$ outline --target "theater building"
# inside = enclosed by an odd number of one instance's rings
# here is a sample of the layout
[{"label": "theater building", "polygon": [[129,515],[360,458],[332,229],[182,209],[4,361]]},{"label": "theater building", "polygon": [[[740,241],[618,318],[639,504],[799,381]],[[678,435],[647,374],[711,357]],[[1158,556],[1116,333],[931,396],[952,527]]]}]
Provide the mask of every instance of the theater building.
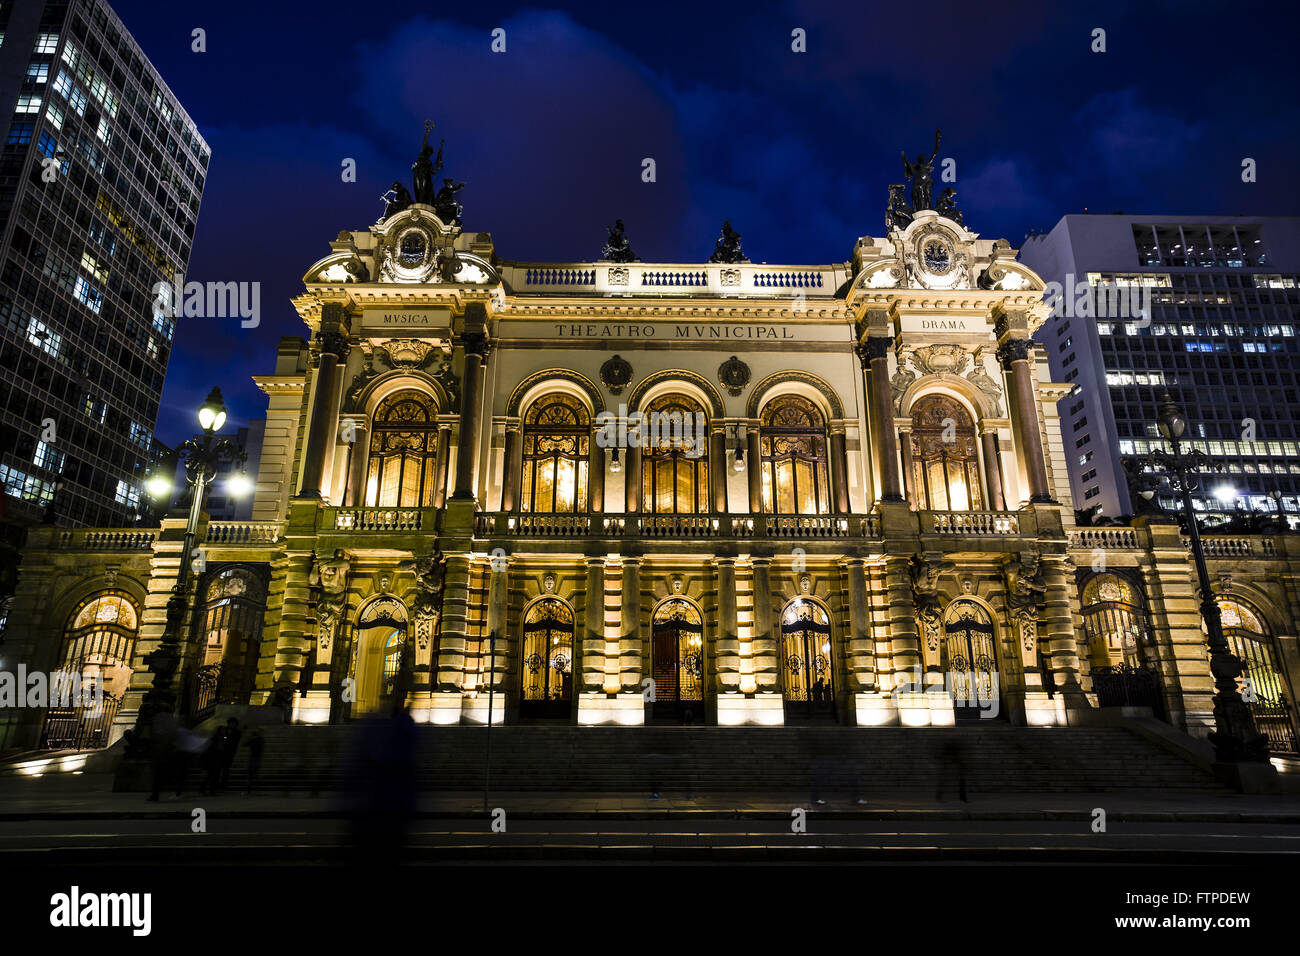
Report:
[{"label": "theater building", "polygon": [[[1176,524],[1142,519],[1127,527],[1076,528],[1056,405],[1071,386],[1051,381],[1046,355],[1030,338],[1046,317],[1041,281],[1006,242],[985,239],[931,209],[856,242],[847,261],[828,265],[755,265],[736,253],[708,263],[514,262],[499,257],[489,233],[465,231],[416,202],[367,229],[341,232],[305,274],[295,305],[307,333],[284,339],[256,381],[269,397],[252,521],[202,521],[177,685],[190,718],[291,696],[294,721],[333,723],[389,708],[401,689],[416,721],[447,724],[513,723],[775,725],[812,722],[923,727],[989,719],[1030,726],[1085,724],[1118,703],[1146,707],[1173,726],[1202,737],[1212,726],[1212,680],[1186,543]],[[153,677],[145,658],[160,642],[185,524],[169,517],[158,530],[35,529],[3,646],[4,666],[91,668],[111,682],[115,713],[91,738],[102,745],[130,728]],[[1300,538],[1284,534],[1207,538],[1230,639],[1247,662],[1273,746],[1291,750]],[[9,711],[5,746],[64,743],[46,715]]]}]

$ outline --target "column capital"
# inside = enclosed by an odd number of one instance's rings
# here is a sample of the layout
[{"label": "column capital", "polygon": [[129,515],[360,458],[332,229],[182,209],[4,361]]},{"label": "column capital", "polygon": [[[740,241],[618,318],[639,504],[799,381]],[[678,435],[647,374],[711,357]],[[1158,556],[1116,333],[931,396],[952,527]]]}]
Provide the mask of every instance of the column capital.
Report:
[{"label": "column capital", "polygon": [[1026,338],[1008,338],[998,346],[997,353],[1004,369],[1009,369],[1012,363],[1018,361],[1028,361],[1033,344],[1031,340]]},{"label": "column capital", "polygon": [[893,347],[894,341],[893,336],[868,336],[860,341],[855,347],[855,351],[863,368],[869,368],[871,362],[878,359],[886,359]]},{"label": "column capital", "polygon": [[457,338],[457,343],[463,348],[467,355],[477,355],[481,360],[486,360],[493,346],[486,333],[479,331],[467,331],[460,334]]},{"label": "column capital", "polygon": [[316,350],[319,355],[331,354],[337,357],[340,362],[345,361],[351,349],[347,333],[339,327],[328,328],[323,326],[315,337]]}]

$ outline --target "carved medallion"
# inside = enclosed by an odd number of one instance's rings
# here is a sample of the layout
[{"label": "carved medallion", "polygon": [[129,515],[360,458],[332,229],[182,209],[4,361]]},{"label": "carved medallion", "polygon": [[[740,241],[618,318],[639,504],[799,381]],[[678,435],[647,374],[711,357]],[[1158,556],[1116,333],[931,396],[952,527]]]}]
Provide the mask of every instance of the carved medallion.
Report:
[{"label": "carved medallion", "polygon": [[607,272],[607,281],[609,286],[627,286],[629,282],[629,269],[620,267],[618,268],[610,268]]},{"label": "carved medallion", "polygon": [[912,363],[925,375],[961,375],[970,363],[970,356],[961,346],[944,344],[928,346],[916,349],[912,354]]},{"label": "carved medallion", "polygon": [[739,269],[722,269],[720,272],[721,285],[725,287],[732,287],[739,286],[741,274]]},{"label": "carved medallion", "polygon": [[748,365],[733,355],[719,367],[718,374],[720,383],[724,385],[732,396],[739,396],[751,380],[751,372]]},{"label": "carved medallion", "polygon": [[613,395],[619,395],[630,382],[633,371],[631,365],[619,355],[614,355],[600,366],[600,376],[603,383]]}]

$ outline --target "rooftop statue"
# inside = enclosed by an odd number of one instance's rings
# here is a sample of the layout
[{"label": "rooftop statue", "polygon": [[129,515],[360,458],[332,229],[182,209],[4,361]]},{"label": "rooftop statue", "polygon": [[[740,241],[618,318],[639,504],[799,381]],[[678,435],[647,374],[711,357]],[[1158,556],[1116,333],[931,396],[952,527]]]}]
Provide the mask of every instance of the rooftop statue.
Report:
[{"label": "rooftop statue", "polygon": [[932,209],[931,198],[933,183],[932,175],[933,167],[939,148],[941,130],[936,130],[935,148],[928,160],[922,154],[918,154],[915,163],[908,160],[905,152],[900,152],[906,176],[912,180],[911,198],[913,210]]},{"label": "rooftop statue", "polygon": [[385,209],[381,221],[385,220],[409,207],[413,201],[410,192],[399,182],[395,181],[381,197],[385,203]]},{"label": "rooftop statue", "polygon": [[904,195],[905,186],[901,184],[890,184],[889,189],[889,202],[886,212],[886,228],[888,232],[895,229],[904,230],[911,223],[914,211],[912,207],[907,201]]},{"label": "rooftop statue", "polygon": [[744,254],[741,247],[741,236],[734,231],[729,220],[724,220],[722,234],[716,242],[714,251],[709,260],[710,263],[741,263],[750,261]]},{"label": "rooftop statue", "polygon": [[428,141],[429,133],[433,127],[432,121],[426,121],[424,136],[420,152],[412,167],[414,202],[434,206],[436,196],[434,184],[437,175],[443,167],[442,150],[445,140],[440,144],[436,159],[431,161],[433,150]]},{"label": "rooftop statue", "polygon": [[607,261],[624,263],[635,261],[635,256],[625,235],[625,228],[622,219],[617,219],[613,227],[608,229],[609,238],[602,250],[601,259]]},{"label": "rooftop statue", "polygon": [[935,210],[941,215],[964,226],[963,215],[961,211],[956,208],[956,192],[954,188],[948,187],[941,191],[935,203]]},{"label": "rooftop statue", "polygon": [[455,196],[464,186],[465,182],[456,182],[449,178],[444,178],[443,185],[438,191],[432,204],[435,209],[435,213],[444,224],[451,225],[460,224],[463,205],[456,201]]}]

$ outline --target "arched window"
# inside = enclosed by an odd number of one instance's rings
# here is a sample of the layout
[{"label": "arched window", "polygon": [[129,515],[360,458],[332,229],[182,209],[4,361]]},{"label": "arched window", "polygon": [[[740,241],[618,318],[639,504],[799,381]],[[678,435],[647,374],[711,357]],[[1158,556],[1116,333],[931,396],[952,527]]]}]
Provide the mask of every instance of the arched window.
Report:
[{"label": "arched window", "polygon": [[787,606],[782,616],[784,694],[786,703],[815,714],[833,714],[834,690],[830,620],[825,609],[817,602],[797,598]]},{"label": "arched window", "polygon": [[435,472],[437,432],[437,410],[431,398],[415,390],[403,390],[385,398],[376,410],[372,421],[368,470],[364,501],[366,507],[432,507],[436,483]]},{"label": "arched window", "polygon": [[950,603],[944,614],[944,639],[941,669],[945,672],[954,696],[954,708],[957,716],[963,718],[979,717],[983,713],[999,713],[994,707],[999,689],[998,683],[994,624],[982,606],[972,601],[959,599]]},{"label": "arched window", "polygon": [[1259,614],[1248,604],[1220,596],[1217,600],[1220,609],[1223,632],[1229,648],[1242,664],[1242,674],[1238,681],[1238,688],[1252,710],[1258,730],[1267,736],[1270,752],[1297,753],[1297,737],[1273,639]]},{"label": "arched window", "polygon": [[655,611],[652,621],[652,674],[655,684],[654,713],[658,716],[683,716],[688,708],[697,719],[701,716],[699,709],[703,699],[703,624],[699,610],[692,602],[682,599],[671,599],[662,603]]},{"label": "arched window", "polygon": [[523,420],[523,465],[521,509],[526,512],[550,513],[584,511],[588,502],[588,468],[590,440],[590,415],[581,401],[567,394],[555,393],[541,398],[530,406]]},{"label": "arched window", "polygon": [[1150,625],[1140,597],[1127,579],[1115,574],[1095,574],[1083,586],[1081,600],[1083,621],[1094,668],[1124,665],[1135,667],[1145,662],[1144,646],[1150,641]]},{"label": "arched window", "polygon": [[574,662],[574,618],[572,610],[565,602],[555,598],[546,598],[536,602],[528,608],[524,619],[521,694],[521,716],[567,716],[571,709]]},{"label": "arched window", "polygon": [[209,710],[217,704],[248,704],[256,676],[265,608],[265,589],[258,573],[247,567],[231,567],[220,570],[206,584],[204,611],[196,620],[190,700],[188,706],[191,716],[196,716]]},{"label": "arched window", "polygon": [[762,411],[760,432],[761,442],[764,511],[770,514],[795,514],[808,515],[829,513],[829,492],[825,424],[821,412],[813,402],[798,395],[784,395],[770,401]]},{"label": "arched window", "polygon": [[980,484],[975,426],[967,410],[956,400],[944,395],[929,395],[918,400],[912,408],[912,451],[915,492],[920,510],[955,511],[980,510],[984,507]]},{"label": "arched window", "polygon": [[643,428],[644,441],[642,463],[642,511],[651,514],[701,514],[709,511],[707,418],[700,404],[685,395],[663,395],[652,401],[645,410]]},{"label": "arched window", "polygon": [[82,601],[72,613],[65,628],[58,669],[58,688],[51,687],[51,699],[42,733],[41,746],[54,749],[92,749],[106,746],[113,718],[131,679],[133,652],[139,624],[139,612],[131,598],[122,591],[100,592]]}]

